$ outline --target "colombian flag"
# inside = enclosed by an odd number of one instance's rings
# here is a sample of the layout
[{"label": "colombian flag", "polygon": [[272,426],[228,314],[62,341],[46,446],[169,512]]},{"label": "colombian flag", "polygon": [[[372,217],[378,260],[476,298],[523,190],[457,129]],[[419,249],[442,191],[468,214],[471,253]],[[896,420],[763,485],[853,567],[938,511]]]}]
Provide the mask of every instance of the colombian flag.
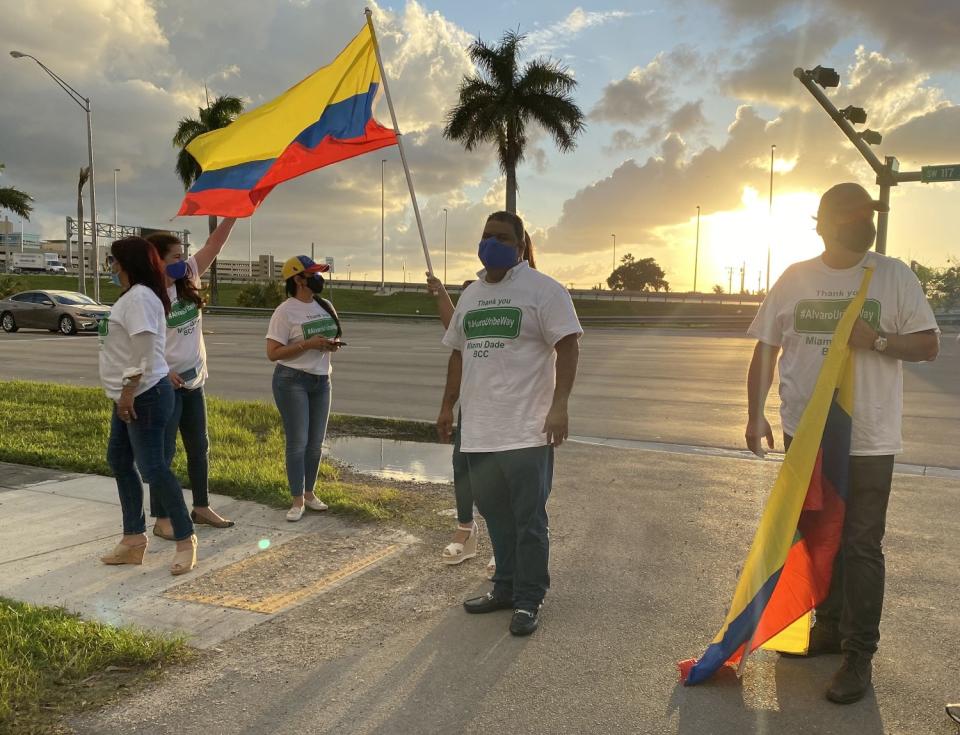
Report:
[{"label": "colombian flag", "polygon": [[679,663],[681,677],[688,686],[703,682],[725,664],[734,665],[759,647],[793,653],[806,653],[812,610],[828,596],[833,562],[840,545],[846,505],[853,406],[853,355],[848,343],[850,333],[861,312],[873,270],[866,270],[858,293],[840,319],[813,394],[803,414],[769,498],[739,580],[725,624],[701,658]]},{"label": "colombian flag", "polygon": [[373,118],[372,109],[380,84],[380,73],[375,54],[375,40],[368,24],[329,65],[318,70],[275,99],[239,117],[227,127],[198,136],[186,147],[203,171],[186,195],[177,215],[213,215],[239,217],[250,216],[276,185],[321,167],[397,143],[396,132],[382,126]]}]

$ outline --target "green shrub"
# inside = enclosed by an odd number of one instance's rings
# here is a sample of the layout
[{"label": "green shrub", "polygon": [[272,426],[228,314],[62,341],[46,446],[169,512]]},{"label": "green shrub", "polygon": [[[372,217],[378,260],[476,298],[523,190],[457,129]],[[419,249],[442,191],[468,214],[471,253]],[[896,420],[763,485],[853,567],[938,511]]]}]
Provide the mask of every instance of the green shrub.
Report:
[{"label": "green shrub", "polygon": [[252,308],[275,308],[287,297],[281,283],[277,281],[268,281],[248,284],[242,288],[237,297],[237,306]]}]

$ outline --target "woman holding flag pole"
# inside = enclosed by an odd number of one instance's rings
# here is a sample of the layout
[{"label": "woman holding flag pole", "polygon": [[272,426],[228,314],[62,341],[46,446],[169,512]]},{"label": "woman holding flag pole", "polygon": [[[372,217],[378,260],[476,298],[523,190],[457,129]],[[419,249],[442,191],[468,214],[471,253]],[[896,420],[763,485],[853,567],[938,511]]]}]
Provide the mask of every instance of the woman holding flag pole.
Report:
[{"label": "woman holding flag pole", "polygon": [[[203,337],[201,308],[204,303],[199,293],[201,277],[211,266],[226,243],[237,219],[225,217],[199,251],[185,260],[183,243],[171,233],[154,233],[144,238],[154,246],[165,267],[165,281],[172,311],[167,318],[165,354],[170,371],[169,377],[174,388],[174,411],[166,430],[165,451],[168,464],[172,463],[176,450],[176,439],[179,431],[184,446],[193,501],[191,520],[196,524],[222,528],[232,527],[234,522],[223,518],[210,507],[207,493],[209,468],[208,455],[207,412],[203,388],[207,377],[206,351]],[[160,497],[150,488],[150,513],[156,519],[152,534],[173,541],[173,531],[169,516]]]}]

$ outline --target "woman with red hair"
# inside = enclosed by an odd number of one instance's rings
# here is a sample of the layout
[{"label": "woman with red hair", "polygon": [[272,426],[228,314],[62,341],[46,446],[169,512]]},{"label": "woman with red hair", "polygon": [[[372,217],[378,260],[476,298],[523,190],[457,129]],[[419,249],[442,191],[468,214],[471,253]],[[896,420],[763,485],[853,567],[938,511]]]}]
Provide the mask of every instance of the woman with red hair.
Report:
[{"label": "woman with red hair", "polygon": [[142,476],[160,497],[171,519],[177,550],[170,568],[173,575],[185,574],[196,566],[196,539],[180,485],[165,459],[164,436],[173,411],[174,397],[165,355],[166,317],[170,310],[162,263],[153,245],[138,236],[114,241],[107,259],[113,281],[124,288],[107,319],[100,321],[99,372],[104,391],[114,403],[107,453],[108,462],[115,476],[122,509],[123,538],[110,553],[100,558],[107,565],[141,564],[147,544]]}]

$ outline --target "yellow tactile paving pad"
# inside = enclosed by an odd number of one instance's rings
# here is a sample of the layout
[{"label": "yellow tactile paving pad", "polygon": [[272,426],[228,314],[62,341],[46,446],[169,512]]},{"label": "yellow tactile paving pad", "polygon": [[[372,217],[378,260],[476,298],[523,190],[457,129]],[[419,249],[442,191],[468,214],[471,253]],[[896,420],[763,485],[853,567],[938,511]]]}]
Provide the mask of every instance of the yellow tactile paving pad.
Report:
[{"label": "yellow tactile paving pad", "polygon": [[404,544],[371,540],[360,543],[350,539],[334,539],[298,538],[207,574],[166,591],[164,596],[174,599],[268,614],[281,612],[365,570],[397,553]]}]

